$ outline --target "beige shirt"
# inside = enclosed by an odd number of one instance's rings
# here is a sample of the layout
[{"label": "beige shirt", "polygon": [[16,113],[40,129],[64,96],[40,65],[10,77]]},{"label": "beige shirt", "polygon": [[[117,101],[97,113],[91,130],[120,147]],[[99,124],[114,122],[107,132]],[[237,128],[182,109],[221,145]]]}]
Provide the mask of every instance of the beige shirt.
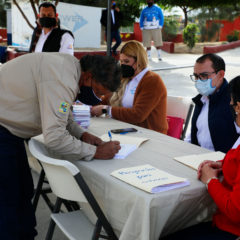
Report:
[{"label": "beige shirt", "polygon": [[68,54],[58,53],[32,53],[21,56],[4,64],[0,67],[0,125],[6,128],[13,134],[22,138],[29,138],[43,133],[45,143],[52,153],[62,158],[72,160],[77,160],[82,159],[87,160],[91,160],[95,154],[96,150],[95,146],[85,143],[79,140],[84,131],[78,124],[74,122],[70,108],[79,90],[78,82],[80,78],[81,72],[79,61],[74,57]]}]

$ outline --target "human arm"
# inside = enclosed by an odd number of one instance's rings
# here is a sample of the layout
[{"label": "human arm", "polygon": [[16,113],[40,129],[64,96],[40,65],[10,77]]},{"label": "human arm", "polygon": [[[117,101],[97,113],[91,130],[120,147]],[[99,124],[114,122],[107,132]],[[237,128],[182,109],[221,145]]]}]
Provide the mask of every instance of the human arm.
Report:
[{"label": "human arm", "polygon": [[164,24],[164,16],[162,12],[161,8],[159,8],[159,14],[158,12],[159,16],[159,27],[162,28]]},{"label": "human arm", "polygon": [[73,46],[74,44],[74,40],[72,36],[68,33],[64,33],[62,36],[62,39],[61,39],[59,52],[66,53],[73,55],[74,54],[74,50]]},{"label": "human arm", "polygon": [[219,180],[213,179],[209,182],[208,187],[208,191],[214,201],[219,209],[220,212],[222,213],[234,223],[240,224],[240,200],[239,202],[240,196],[240,148],[234,150],[230,150],[227,154],[224,160],[223,169],[223,173],[224,179],[222,183]]},{"label": "human arm", "polygon": [[[218,174],[220,171],[222,171],[222,161],[218,161],[219,162],[211,161],[211,160],[206,160],[202,162],[201,164],[199,165],[199,167],[198,167],[197,176],[199,180],[202,177],[202,172],[203,172],[204,175],[204,179],[205,179],[204,182],[205,183],[205,180],[208,181],[211,177],[216,177],[215,175],[209,176],[205,174],[207,173],[207,169],[209,170],[208,168],[205,170],[205,168],[204,167],[205,165],[208,165],[208,167],[212,168],[212,169],[218,170]],[[206,171],[206,173],[202,171]],[[205,178],[208,178],[208,179],[205,179]],[[209,177],[209,178],[208,177]],[[202,179],[201,180],[202,180]]]},{"label": "human arm", "polygon": [[140,17],[140,22],[139,23],[141,31],[142,29],[143,31],[144,25],[143,26],[144,19],[144,10],[142,10]]},{"label": "human arm", "polygon": [[[134,102],[132,108],[118,107],[113,106],[111,110],[112,117],[119,120],[127,122],[132,124],[136,124],[141,123],[148,118],[148,117],[157,106],[163,109],[161,110],[166,113],[166,103],[167,93],[166,88],[159,75],[150,71],[148,71],[144,76],[140,82],[136,90],[134,97]],[[163,114],[164,122],[166,118],[165,114]]]},{"label": "human arm", "polygon": [[100,22],[105,28],[107,25],[107,10],[102,10],[102,14],[101,17]]}]

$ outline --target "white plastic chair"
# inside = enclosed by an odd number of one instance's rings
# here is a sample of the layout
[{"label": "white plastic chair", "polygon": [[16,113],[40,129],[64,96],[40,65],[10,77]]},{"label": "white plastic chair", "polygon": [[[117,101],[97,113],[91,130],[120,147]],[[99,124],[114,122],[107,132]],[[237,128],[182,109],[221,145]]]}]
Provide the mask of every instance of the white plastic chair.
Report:
[{"label": "white plastic chair", "polygon": [[181,118],[184,120],[184,125],[181,137],[181,139],[184,139],[186,134],[187,130],[191,117],[194,108],[194,104],[192,102],[191,98],[179,97],[171,96],[167,96],[167,116],[169,116]]},{"label": "white plastic chair", "polygon": [[[51,220],[46,238],[46,240],[52,239],[55,225],[56,223],[59,227],[68,238],[72,240],[78,240],[97,239],[101,238],[117,240],[118,239],[113,230],[85,181],[84,181],[79,170],[75,165],[68,161],[51,158],[44,144],[32,138],[29,142],[29,148],[32,155],[40,161],[46,174],[48,181],[53,193],[58,197],[52,214],[51,215]],[[60,212],[61,205],[64,199],[78,202],[89,203],[97,218],[97,221],[95,227],[82,212],[81,210],[64,213]],[[102,227],[108,236],[102,236],[101,233]]]}]

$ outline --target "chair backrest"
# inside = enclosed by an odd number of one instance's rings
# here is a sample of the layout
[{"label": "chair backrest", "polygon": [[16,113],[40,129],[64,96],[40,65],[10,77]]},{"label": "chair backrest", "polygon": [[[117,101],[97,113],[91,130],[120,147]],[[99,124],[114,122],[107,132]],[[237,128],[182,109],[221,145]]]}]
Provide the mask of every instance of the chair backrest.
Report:
[{"label": "chair backrest", "polygon": [[168,130],[167,135],[172,137],[180,139],[182,134],[183,127],[184,121],[184,119],[177,117],[167,116],[168,126]]},{"label": "chair backrest", "polygon": [[85,197],[75,179],[74,176],[79,173],[79,169],[69,161],[57,159],[50,157],[47,149],[43,143],[32,138],[29,142],[29,149],[32,155],[41,162],[48,180],[50,186],[54,194],[59,197],[63,199],[74,201],[83,202],[87,202]]},{"label": "chair backrest", "polygon": [[176,117],[180,118],[184,120],[184,127],[182,132],[181,139],[184,139],[191,117],[194,107],[191,98],[182,97],[176,96],[168,96],[167,99],[167,116]]}]

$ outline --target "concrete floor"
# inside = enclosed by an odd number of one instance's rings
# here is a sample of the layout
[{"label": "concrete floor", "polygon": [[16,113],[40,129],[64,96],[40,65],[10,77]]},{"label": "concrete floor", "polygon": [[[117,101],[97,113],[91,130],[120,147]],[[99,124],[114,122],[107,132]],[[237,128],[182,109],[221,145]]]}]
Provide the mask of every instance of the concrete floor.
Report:
[{"label": "concrete floor", "polygon": [[[189,75],[193,73],[193,66],[197,58],[202,55],[188,54],[169,54],[165,52],[162,52],[162,57],[163,61],[158,62],[157,55],[155,48],[153,46],[152,51],[152,55],[153,57],[149,64],[149,69],[160,69],[156,72],[158,72],[162,78],[166,86],[168,91],[168,95],[178,96],[193,97],[197,94],[194,84],[190,79]],[[225,60],[226,66],[226,79],[229,80],[238,75],[240,75],[240,47],[235,49],[226,51],[218,54]],[[50,217],[50,212],[45,203],[41,198],[40,199],[36,214],[37,220],[37,224],[38,236],[34,239],[41,240],[45,239],[46,234]],[[56,228],[53,239],[58,240],[65,240],[67,239],[60,230]],[[37,181],[38,177],[37,173],[33,173],[34,180]],[[54,196],[51,197],[54,199]]]}]

